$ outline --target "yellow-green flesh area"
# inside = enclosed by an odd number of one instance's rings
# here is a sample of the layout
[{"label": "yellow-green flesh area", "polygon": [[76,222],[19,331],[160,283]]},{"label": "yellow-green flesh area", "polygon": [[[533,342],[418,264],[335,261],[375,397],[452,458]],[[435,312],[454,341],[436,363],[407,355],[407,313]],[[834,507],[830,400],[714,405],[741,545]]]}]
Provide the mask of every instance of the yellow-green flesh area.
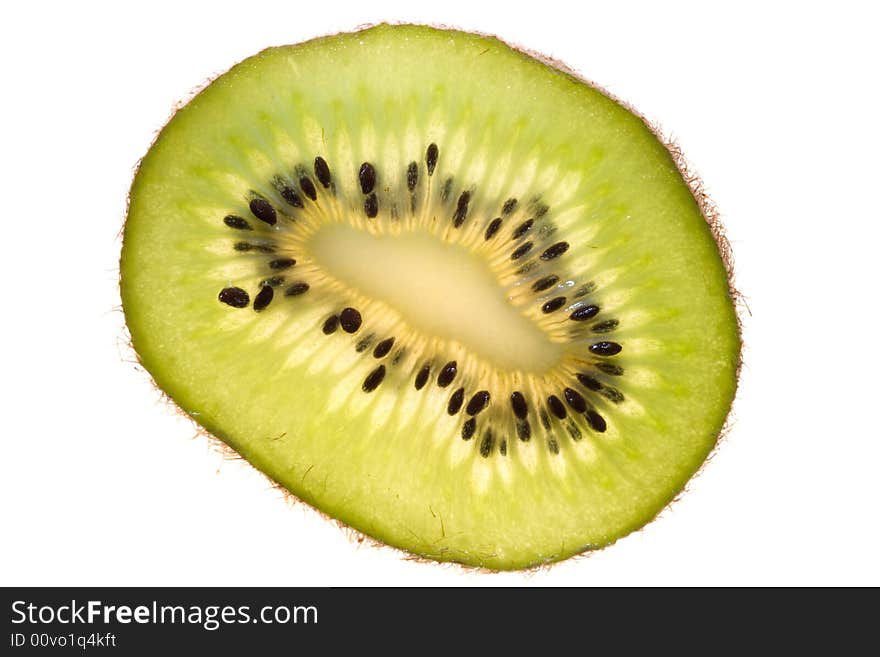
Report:
[{"label": "yellow-green flesh area", "polygon": [[679,492],[715,444],[734,394],[740,341],[726,271],[707,223],[666,148],[637,116],[589,86],[490,38],[420,27],[383,26],[262,52],[216,80],[173,117],[142,162],[132,189],[121,263],[123,303],[135,350],[160,387],[190,416],[299,498],[372,537],[423,556],[502,570],[549,562],[610,543],[648,521]]}]

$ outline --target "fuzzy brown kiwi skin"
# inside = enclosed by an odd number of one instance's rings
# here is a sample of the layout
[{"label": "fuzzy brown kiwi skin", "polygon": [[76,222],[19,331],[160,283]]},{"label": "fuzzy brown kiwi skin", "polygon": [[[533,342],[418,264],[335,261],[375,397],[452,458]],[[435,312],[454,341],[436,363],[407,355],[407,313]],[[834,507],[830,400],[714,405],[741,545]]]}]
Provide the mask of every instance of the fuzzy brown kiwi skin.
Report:
[{"label": "fuzzy brown kiwi skin", "polygon": [[[695,200],[715,242],[726,272],[728,292],[734,310],[739,348],[736,356],[733,401],[712,448],[696,472],[669,499],[655,514],[641,524],[626,531],[622,538],[642,529],[659,517],[687,492],[689,484],[702,474],[731,430],[734,420],[734,411],[743,363],[743,318],[748,309],[745,296],[735,286],[734,255],[718,208],[708,194],[704,184],[675,141],[665,135],[657,124],[649,121],[635,108],[559,60],[488,33],[442,24],[417,23],[386,21],[387,22],[361,24],[349,31],[331,32],[294,44],[300,45],[343,34],[354,34],[381,25],[425,27],[443,31],[466,32],[497,41],[522,54],[538,61],[547,67],[595,90],[622,106],[639,119],[665,148]],[[117,275],[118,282],[116,310],[123,310],[123,320],[117,342],[130,357],[120,356],[121,360],[140,369],[166,406],[192,423],[195,436],[204,437],[210,446],[229,461],[245,461],[242,456],[221,439],[206,429],[162,390],[149,373],[136,350],[125,322],[122,300],[121,263]],[[323,518],[334,524],[357,546],[364,544],[398,552],[404,560],[435,565],[451,565],[463,572],[494,574],[504,571],[476,565],[415,554],[379,541],[328,515],[297,497],[279,482],[252,466],[289,505],[303,504]],[[149,146],[133,168],[126,198],[125,213],[116,237],[121,251],[131,200],[131,189],[144,157],[152,148],[165,125],[184,107],[226,71],[221,71],[195,85],[183,98],[173,103],[169,115],[154,132]],[[524,573],[545,571],[562,562],[586,557],[616,543],[618,539],[604,544],[588,545],[570,557],[550,558],[517,570]]]}]

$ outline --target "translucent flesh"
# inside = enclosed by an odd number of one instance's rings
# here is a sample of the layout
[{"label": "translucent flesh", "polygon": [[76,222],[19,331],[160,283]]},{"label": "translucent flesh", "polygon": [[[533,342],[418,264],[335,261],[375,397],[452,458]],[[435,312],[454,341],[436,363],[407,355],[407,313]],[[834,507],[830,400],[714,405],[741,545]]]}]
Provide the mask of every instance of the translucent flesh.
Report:
[{"label": "translucent flesh", "polygon": [[[186,413],[300,498],[368,535],[423,556],[492,568],[515,568],[557,560],[613,541],[650,520],[681,490],[714,445],[734,395],[739,341],[725,266],[698,206],[668,152],[639,118],[587,85],[488,38],[426,28],[381,26],[362,32],[264,51],[219,78],[175,115],[142,162],[132,188],[121,263],[123,304],[135,349],[154,379]],[[558,454],[547,449],[545,440],[509,440],[507,455],[482,458],[474,442],[460,439],[460,419],[445,412],[449,392],[431,384],[419,392],[412,384],[412,370],[397,372],[369,395],[361,390],[369,359],[319,330],[326,316],[339,311],[341,288],[314,286],[300,303],[274,303],[262,314],[217,303],[217,291],[234,283],[253,290],[260,275],[250,260],[233,251],[223,217],[232,212],[248,218],[248,195],[277,199],[272,177],[322,155],[335,173],[339,199],[358,198],[357,173],[360,162],[374,162],[381,180],[397,180],[411,160],[422,162],[429,142],[442,148],[435,179],[451,176],[475,185],[465,243],[478,244],[485,223],[498,213],[497,199],[538,195],[571,248],[563,258],[568,276],[593,283],[604,310],[620,322],[613,339],[624,347],[612,361],[626,371],[617,384],[627,397],[621,404],[600,397],[593,403],[608,421],[607,431],[573,440],[558,436]],[[349,299],[427,348],[434,343],[427,324],[405,320],[407,303],[388,285],[367,287],[382,299],[354,290]],[[492,366],[497,353],[465,338],[447,348],[485,374],[488,386],[500,376]],[[534,389],[541,384],[528,377],[543,361],[532,354],[498,364],[506,380]],[[366,221],[357,206],[339,201],[333,220],[375,235],[395,234]],[[447,290],[474,307],[500,295],[489,283]],[[437,241],[437,261],[448,258],[449,227],[423,229],[421,234]],[[484,312],[475,322],[506,325],[512,311],[504,307]],[[313,276],[328,278],[316,249]],[[445,291],[441,280],[425,297],[425,304]],[[511,299],[518,281],[498,280]]]}]

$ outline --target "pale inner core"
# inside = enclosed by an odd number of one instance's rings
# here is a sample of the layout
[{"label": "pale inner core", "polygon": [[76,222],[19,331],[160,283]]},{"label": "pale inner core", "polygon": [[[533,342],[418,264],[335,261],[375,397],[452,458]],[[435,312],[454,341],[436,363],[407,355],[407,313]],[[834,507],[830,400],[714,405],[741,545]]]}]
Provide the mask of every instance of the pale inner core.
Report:
[{"label": "pale inner core", "polygon": [[417,232],[378,236],[346,224],[339,223],[325,225],[310,237],[308,247],[317,263],[336,279],[367,296],[384,302],[399,312],[412,327],[425,334],[457,342],[500,368],[538,374],[553,368],[562,359],[563,347],[551,341],[546,333],[512,304],[487,264],[463,247],[444,243],[430,234]]}]

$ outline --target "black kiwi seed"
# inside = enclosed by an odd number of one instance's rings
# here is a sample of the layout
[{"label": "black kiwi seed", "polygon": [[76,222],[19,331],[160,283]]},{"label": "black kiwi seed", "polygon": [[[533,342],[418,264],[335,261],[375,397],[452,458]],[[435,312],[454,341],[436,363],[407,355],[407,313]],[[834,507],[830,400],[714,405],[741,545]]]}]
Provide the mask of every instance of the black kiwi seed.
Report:
[{"label": "black kiwi seed", "polygon": [[485,239],[488,240],[492,238],[498,231],[501,227],[502,223],[502,219],[499,217],[492,220],[488,226],[485,232]]},{"label": "black kiwi seed", "polygon": [[418,164],[414,161],[408,165],[406,174],[407,180],[407,187],[410,192],[412,192],[415,190],[418,180]]},{"label": "black kiwi seed", "polygon": [[261,281],[260,286],[266,286],[277,287],[281,285],[285,282],[285,276],[276,275],[265,279]]},{"label": "black kiwi seed", "polygon": [[624,372],[623,368],[613,364],[604,362],[599,362],[594,365],[601,371],[609,375],[614,376],[622,376]]},{"label": "black kiwi seed", "polygon": [[230,287],[222,289],[217,298],[223,303],[236,308],[243,308],[249,305],[250,299],[248,293],[243,289],[236,287]]},{"label": "black kiwi seed", "polygon": [[573,389],[567,387],[564,391],[564,396],[570,407],[579,413],[585,413],[587,406],[586,401],[582,395]]},{"label": "black kiwi seed", "polygon": [[524,235],[530,230],[534,223],[534,219],[529,219],[523,223],[515,229],[512,235],[512,239],[514,240],[518,239]]},{"label": "black kiwi seed", "polygon": [[437,380],[438,387],[446,387],[455,379],[457,372],[457,361],[451,361],[444,365],[439,374]]},{"label": "black kiwi seed", "polygon": [[288,287],[285,291],[285,296],[288,297],[298,296],[303,294],[309,290],[309,284],[304,282],[297,282]]},{"label": "black kiwi seed", "polygon": [[555,439],[549,438],[547,442],[548,448],[552,454],[559,454],[559,448],[557,443]]},{"label": "black kiwi seed", "polygon": [[239,216],[235,215],[227,215],[223,220],[226,226],[236,229],[241,230],[252,230],[252,228],[248,222],[243,218]]},{"label": "black kiwi seed", "polygon": [[601,394],[608,399],[614,403],[618,404],[624,401],[625,397],[620,391],[615,388],[611,387],[603,387]]},{"label": "black kiwi seed", "polygon": [[485,409],[490,400],[490,392],[483,390],[474,394],[468,403],[466,409],[466,413],[471,416],[475,416]]},{"label": "black kiwi seed", "polygon": [[566,304],[566,297],[556,297],[543,304],[542,309],[542,313],[548,314],[554,312]]},{"label": "black kiwi seed", "polygon": [[545,204],[539,203],[536,204],[533,212],[536,219],[542,217],[549,211],[549,207]]},{"label": "black kiwi seed", "polygon": [[591,390],[596,391],[600,390],[602,386],[596,379],[586,374],[578,373],[576,376],[579,382],[585,387]]},{"label": "black kiwi seed", "polygon": [[520,246],[512,252],[510,259],[514,262],[526,254],[531,250],[533,246],[533,242],[527,242]]},{"label": "black kiwi seed", "polygon": [[528,406],[526,401],[521,392],[516,391],[511,394],[510,400],[512,408],[516,417],[520,419],[526,419],[528,412]]},{"label": "black kiwi seed", "polygon": [[457,206],[453,216],[453,222],[455,227],[458,228],[463,224],[467,216],[468,208],[470,197],[470,192],[464,190],[461,194],[458,200]]},{"label": "black kiwi seed", "polygon": [[585,414],[588,424],[596,431],[601,433],[606,431],[607,425],[603,417],[593,410],[588,410]]},{"label": "black kiwi seed", "polygon": [[361,353],[365,351],[372,343],[375,338],[375,334],[369,334],[357,342],[355,349],[357,353]]},{"label": "black kiwi seed", "polygon": [[355,333],[360,328],[362,321],[361,314],[355,308],[347,307],[340,312],[340,323],[344,331],[351,334]]},{"label": "black kiwi seed", "polygon": [[511,214],[516,208],[517,204],[517,198],[509,198],[504,204],[502,208],[502,214],[507,215]]},{"label": "black kiwi seed", "polygon": [[518,437],[524,442],[529,440],[531,436],[531,429],[529,424],[527,420],[521,420],[516,423],[517,433]]},{"label": "black kiwi seed", "polygon": [[449,177],[444,183],[441,191],[440,200],[443,204],[447,201],[451,192],[453,181],[452,177]]},{"label": "black kiwi seed", "polygon": [[452,416],[458,413],[462,406],[464,397],[464,388],[460,387],[452,394],[448,402],[447,411],[450,416]]},{"label": "black kiwi seed", "polygon": [[315,174],[319,181],[325,188],[329,188],[331,181],[331,176],[329,167],[326,161],[321,156],[316,156],[314,163],[314,168]]},{"label": "black kiwi seed", "polygon": [[379,386],[385,377],[385,369],[384,365],[380,365],[367,375],[361,388],[366,392],[371,392]]},{"label": "black kiwi seed", "polygon": [[426,153],[426,162],[428,174],[429,176],[433,175],[437,162],[439,154],[438,146],[434,143],[431,143],[428,147]]},{"label": "black kiwi seed", "polygon": [[292,258],[278,258],[280,259],[275,259],[269,262],[269,267],[273,270],[283,270],[293,266],[296,264],[296,260]]},{"label": "black kiwi seed", "polygon": [[474,418],[470,418],[463,424],[462,429],[462,439],[466,441],[471,439],[475,432],[476,428],[476,421]]},{"label": "black kiwi seed", "polygon": [[421,390],[426,384],[430,374],[430,364],[425,364],[419,372],[416,377],[415,382],[415,390]]},{"label": "black kiwi seed", "polygon": [[535,292],[539,292],[544,291],[556,285],[560,280],[558,276],[554,275],[550,275],[540,279],[534,283],[533,282],[532,289]]},{"label": "black kiwi seed", "polygon": [[241,252],[248,252],[254,250],[258,251],[258,252],[270,254],[275,252],[275,246],[264,244],[255,244],[243,241],[239,241],[234,246],[234,250]]},{"label": "black kiwi seed", "polygon": [[544,223],[540,228],[538,232],[539,239],[545,239],[552,235],[556,232],[557,228],[551,223]]},{"label": "black kiwi seed", "polygon": [[545,430],[550,430],[550,418],[546,411],[542,408],[540,411],[539,415],[541,423]]},{"label": "black kiwi seed", "polygon": [[370,193],[367,197],[364,202],[364,209],[365,213],[368,218],[374,218],[378,215],[379,206],[378,199],[375,193]]},{"label": "black kiwi seed", "polygon": [[621,352],[622,346],[616,342],[602,341],[590,345],[589,349],[594,354],[602,356],[612,356]]},{"label": "black kiwi seed", "polygon": [[368,194],[372,192],[375,186],[376,178],[376,173],[374,168],[369,162],[364,162],[359,169],[358,178],[363,194]]},{"label": "black kiwi seed", "polygon": [[258,219],[270,225],[274,225],[277,221],[277,215],[273,206],[267,201],[261,198],[253,198],[249,204],[249,208],[252,214]]},{"label": "black kiwi seed", "polygon": [[593,282],[588,282],[580,287],[576,292],[574,296],[578,298],[582,297],[596,290],[596,284]]},{"label": "black kiwi seed", "polygon": [[322,332],[326,335],[330,335],[334,333],[337,329],[339,325],[339,317],[335,315],[331,315],[324,323],[322,327]]},{"label": "black kiwi seed", "polygon": [[506,439],[502,439],[500,443],[499,444],[499,451],[500,455],[505,456],[507,453],[507,443]]},{"label": "black kiwi seed", "polygon": [[295,190],[285,185],[280,188],[279,192],[283,199],[290,205],[299,208],[303,208],[303,202]]},{"label": "black kiwi seed", "polygon": [[550,410],[557,418],[562,419],[566,418],[567,412],[564,406],[559,398],[554,395],[550,395],[547,400],[548,406]]},{"label": "black kiwi seed", "polygon": [[494,438],[491,429],[487,428],[483,436],[480,446],[480,452],[481,456],[485,458],[489,456],[491,452],[494,445]]},{"label": "black kiwi seed", "polygon": [[590,330],[595,333],[604,333],[612,331],[619,325],[619,321],[615,319],[611,319],[592,325]]},{"label": "black kiwi seed", "polygon": [[269,305],[272,300],[274,295],[274,291],[272,287],[268,285],[262,287],[254,299],[253,306],[254,311],[259,312],[265,309]]},{"label": "black kiwi seed", "polygon": [[585,321],[595,316],[600,310],[598,306],[594,305],[588,305],[577,309],[570,314],[570,319],[574,321]]},{"label": "black kiwi seed", "polygon": [[304,176],[300,178],[300,188],[311,200],[315,201],[317,198],[317,191],[313,183],[310,178]]},{"label": "black kiwi seed", "polygon": [[569,244],[566,242],[559,242],[547,248],[540,256],[541,259],[547,261],[557,258],[566,252],[569,248]]},{"label": "black kiwi seed", "polygon": [[378,343],[373,352],[373,356],[376,358],[382,358],[387,355],[390,351],[396,338],[392,337],[384,340]]}]

